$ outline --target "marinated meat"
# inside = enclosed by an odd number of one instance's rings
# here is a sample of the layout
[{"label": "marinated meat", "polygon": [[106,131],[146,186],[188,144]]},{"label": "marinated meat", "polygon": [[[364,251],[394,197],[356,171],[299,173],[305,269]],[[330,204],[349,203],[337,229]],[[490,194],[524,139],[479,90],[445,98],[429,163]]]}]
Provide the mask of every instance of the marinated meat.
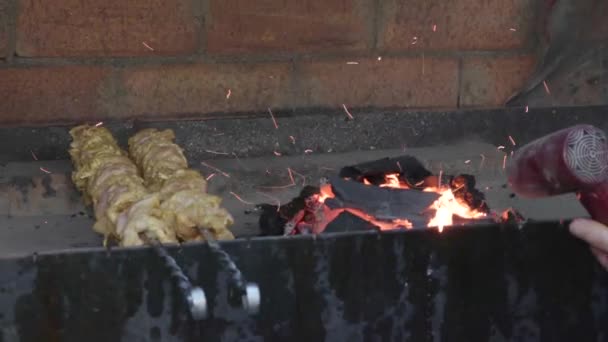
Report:
[{"label": "marinated meat", "polygon": [[206,181],[198,171],[188,168],[188,163],[181,148],[174,143],[175,135],[171,130],[144,129],[129,139],[129,153],[141,171],[147,188],[151,191],[159,191],[160,205],[163,210],[163,216],[170,224],[179,238],[184,241],[205,239],[201,235],[199,229],[208,229],[216,239],[223,240],[235,238],[228,228],[233,224],[233,218],[221,205],[221,199],[206,192],[207,188]]},{"label": "marinated meat", "polygon": [[125,151],[120,148],[111,133],[106,128],[84,125],[73,128],[70,132],[73,139],[69,152],[74,165],[74,171],[72,175],[73,182],[82,193],[86,203],[93,205],[96,221],[93,229],[97,232],[104,235],[104,245],[110,237],[117,239],[121,246],[131,246],[143,244],[145,239],[153,239],[163,243],[177,242],[174,232],[163,219],[158,195],[150,194],[144,185],[144,180],[139,176],[137,167],[128,157]]}]

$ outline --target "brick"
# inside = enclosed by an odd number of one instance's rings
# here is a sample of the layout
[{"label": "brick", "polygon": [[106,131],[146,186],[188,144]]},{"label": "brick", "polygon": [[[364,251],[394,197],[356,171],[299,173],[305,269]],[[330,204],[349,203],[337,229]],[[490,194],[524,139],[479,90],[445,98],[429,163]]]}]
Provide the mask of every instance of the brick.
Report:
[{"label": "brick", "polygon": [[6,57],[9,53],[9,49],[10,21],[10,15],[9,13],[11,5],[10,0],[0,0],[0,58]]},{"label": "brick", "polygon": [[531,56],[518,56],[514,57],[480,57],[464,58],[462,69],[461,97],[460,102],[462,106],[502,106],[509,96],[510,96],[522,87],[528,78],[531,76],[535,66],[535,58]]},{"label": "brick", "polygon": [[192,53],[198,50],[200,20],[196,14],[195,2],[191,0],[162,1],[158,0],[108,0],[104,1],[88,0],[62,0],[50,1],[22,0],[20,6],[20,14],[18,18],[17,54],[21,56],[130,56],[153,55],[175,55]]},{"label": "brick", "polygon": [[203,64],[139,67],[125,70],[123,76],[126,110],[129,116],[136,116],[145,114],[159,116],[179,114],[189,114],[267,110],[267,108],[284,108],[290,104],[290,94],[289,85],[290,65],[286,63],[263,63],[259,64]]},{"label": "brick", "polygon": [[208,51],[212,53],[230,53],[249,52],[254,53],[342,51],[360,50],[370,46],[372,39],[373,0],[285,0],[281,1],[265,0],[261,1],[241,0],[210,0],[207,39]]},{"label": "brick", "polygon": [[105,68],[81,66],[67,66],[63,67],[41,67],[0,69],[0,94],[2,94],[2,104],[0,108],[0,124],[33,124],[54,123],[78,121],[93,118],[98,114],[99,99],[107,96],[108,92],[110,70]]},{"label": "brick", "polygon": [[340,106],[365,107],[369,106],[386,107],[396,106],[413,107],[455,107],[457,103],[458,73],[458,63],[455,59],[445,58],[385,58],[381,60],[371,59],[359,60],[354,64],[344,61],[304,63],[298,66],[299,92],[300,106]]},{"label": "brick", "polygon": [[[380,29],[379,44],[382,49],[389,50],[481,50],[510,49],[522,47],[533,35],[533,17],[535,1],[525,0],[487,0],[483,1],[475,0],[439,1],[417,0],[406,1],[394,0],[381,0],[381,18],[382,28]],[[435,24],[437,31],[432,31]]]}]

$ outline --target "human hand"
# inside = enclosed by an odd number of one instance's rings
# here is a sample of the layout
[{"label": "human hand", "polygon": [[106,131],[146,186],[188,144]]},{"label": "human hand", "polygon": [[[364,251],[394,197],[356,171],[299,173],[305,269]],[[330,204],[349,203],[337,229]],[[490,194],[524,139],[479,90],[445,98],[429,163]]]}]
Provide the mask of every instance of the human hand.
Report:
[{"label": "human hand", "polygon": [[587,219],[575,219],[570,225],[570,232],[577,237],[587,242],[591,246],[591,250],[601,265],[608,271],[608,227],[598,222]]}]

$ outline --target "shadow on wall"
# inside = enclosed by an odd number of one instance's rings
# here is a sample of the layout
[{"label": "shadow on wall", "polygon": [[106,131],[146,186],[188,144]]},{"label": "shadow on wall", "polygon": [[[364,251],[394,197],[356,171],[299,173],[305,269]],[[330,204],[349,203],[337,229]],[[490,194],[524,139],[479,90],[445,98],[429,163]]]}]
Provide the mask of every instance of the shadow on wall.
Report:
[{"label": "shadow on wall", "polygon": [[[540,32],[541,44],[540,53],[544,58],[539,59],[536,71],[529,76],[527,84],[522,87],[516,97],[507,100],[507,106],[524,106],[539,107],[570,106],[608,103],[608,81],[606,69],[608,65],[608,22],[604,21],[608,13],[608,2],[599,0],[583,0],[577,1],[559,0],[550,2],[552,7],[545,12],[547,16],[545,26],[540,28],[545,32]],[[543,41],[543,37],[549,40]]]}]

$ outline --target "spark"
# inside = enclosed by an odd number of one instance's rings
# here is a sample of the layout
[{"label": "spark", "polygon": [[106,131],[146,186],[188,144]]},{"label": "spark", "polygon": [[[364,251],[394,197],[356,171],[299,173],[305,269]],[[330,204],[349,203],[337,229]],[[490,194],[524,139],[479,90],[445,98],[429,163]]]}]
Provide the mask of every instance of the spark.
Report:
[{"label": "spark", "polygon": [[227,173],[215,167],[204,162],[200,162],[201,164],[217,172],[218,172],[227,178],[230,178],[230,175]]},{"label": "spark", "polygon": [[463,163],[468,164],[472,161],[471,160],[467,160]]},{"label": "spark", "polygon": [[551,93],[547,83],[545,79],[543,82],[543,83],[545,90],[547,93],[548,94],[550,95]]},{"label": "spark", "polygon": [[437,26],[435,23],[433,26],[433,32],[436,32],[437,28]]},{"label": "spark", "polygon": [[518,31],[514,28],[510,28],[509,30],[513,32]]},{"label": "spark", "polygon": [[343,106],[343,107],[346,113],[349,118],[349,119],[353,120],[354,118],[353,116],[349,111],[345,105],[344,103]]},{"label": "spark", "polygon": [[502,150],[506,147],[502,145],[501,145],[497,147],[497,150]]},{"label": "spark", "polygon": [[320,170],[334,171],[336,170],[335,168],[331,168],[323,166],[319,167]]},{"label": "spark", "polygon": [[277,156],[281,156],[283,155],[279,152],[275,151],[273,151],[274,155]]},{"label": "spark", "polygon": [[294,144],[295,146],[296,141],[295,137],[290,135],[289,137],[293,145]]},{"label": "spark", "polygon": [[482,169],[483,165],[484,165],[485,161],[486,158],[484,154],[480,154],[481,158],[480,164],[479,168]]},{"label": "spark", "polygon": [[99,121],[101,122],[97,122],[99,123],[95,124],[95,127],[99,127],[99,126],[103,125],[103,122]]},{"label": "spark", "polygon": [[414,35],[412,43],[410,44],[415,45],[417,42],[418,38],[419,37],[415,36]]},{"label": "spark", "polygon": [[296,184],[295,179],[292,172],[291,168],[288,167],[287,169],[289,177],[291,181],[291,183],[295,185]]},{"label": "spark", "polygon": [[305,155],[306,154],[309,154],[313,152],[313,150],[309,149],[308,149],[304,150]]},{"label": "spark", "polygon": [[381,55],[380,57],[379,55],[377,58],[378,61],[381,61],[382,59]]},{"label": "spark", "polygon": [[275,197],[264,193],[265,192],[256,191],[257,193],[270,199],[276,202],[277,210],[277,212],[279,212],[281,208],[281,203],[279,199]]},{"label": "spark", "polygon": [[216,175],[215,173],[211,173],[207,178],[206,176],[206,181],[208,181]]},{"label": "spark", "polygon": [[503,158],[503,163],[502,168],[505,169],[506,167],[507,156],[506,154]]},{"label": "spark", "polygon": [[307,177],[304,175],[300,173],[293,169],[291,169],[292,173],[298,176],[299,177],[301,177],[303,182],[302,181],[302,186],[305,186],[306,185],[306,181]]},{"label": "spark", "polygon": [[154,49],[145,42],[142,42],[143,45],[151,51],[154,51]]},{"label": "spark", "polygon": [[440,170],[438,178],[438,187],[440,190],[441,186],[442,176],[443,170]]},{"label": "spark", "polygon": [[227,90],[226,99],[229,99],[231,95],[231,89],[229,89]]},{"label": "spark", "polygon": [[35,161],[38,161],[38,159],[36,155],[33,151],[30,150],[32,156]]},{"label": "spark", "polygon": [[525,111],[525,113],[528,113],[529,112],[529,108],[526,104]]},{"label": "spark", "polygon": [[205,152],[218,155],[228,155],[230,154],[225,152],[221,152],[210,150],[204,150]]},{"label": "spark", "polygon": [[230,194],[233,196],[242,203],[248,205],[253,205],[255,204],[247,201],[246,201],[240,197],[240,196],[235,193],[231,191],[230,190]]},{"label": "spark", "polygon": [[268,108],[268,111],[270,115],[274,125],[275,129],[278,129],[279,127],[277,122],[270,108]]},{"label": "spark", "polygon": [[50,174],[52,173],[48,170],[42,167],[38,168],[43,172],[49,174]]},{"label": "spark", "polygon": [[358,65],[359,63],[360,62],[350,61],[345,64],[350,65]]},{"label": "spark", "polygon": [[508,137],[510,141],[513,146],[516,146],[516,143],[510,134]]},{"label": "spark", "polygon": [[400,172],[404,172],[403,171],[402,167],[399,161],[397,161],[397,165],[399,168]]}]

